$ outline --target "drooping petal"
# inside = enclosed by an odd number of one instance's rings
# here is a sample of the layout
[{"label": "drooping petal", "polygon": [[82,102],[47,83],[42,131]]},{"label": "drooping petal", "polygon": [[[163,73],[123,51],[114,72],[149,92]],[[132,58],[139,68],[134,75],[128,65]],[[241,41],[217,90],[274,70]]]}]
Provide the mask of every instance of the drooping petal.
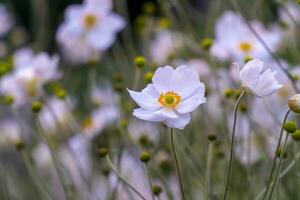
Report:
[{"label": "drooping petal", "polygon": [[204,86],[200,88],[199,88],[195,94],[181,102],[179,104],[176,108],[176,111],[183,114],[183,113],[187,113],[195,111],[200,104],[205,103],[206,103],[206,98],[204,96]]},{"label": "drooping petal", "polygon": [[180,95],[182,99],[184,99],[190,96],[201,86],[198,74],[195,70],[193,70],[187,66],[183,65],[175,69],[170,81],[170,88],[171,90],[176,92]]},{"label": "drooping petal", "polygon": [[172,77],[174,70],[171,66],[164,66],[166,67],[161,67],[156,70],[153,76],[152,81],[156,90],[160,93],[164,93],[168,91],[169,91],[170,87],[169,88],[170,82],[170,78]]},{"label": "drooping petal", "polygon": [[181,114],[178,118],[174,119],[169,119],[163,122],[167,125],[167,126],[171,128],[184,129],[186,125],[190,122],[191,118],[191,114],[189,113],[185,113],[187,114]]},{"label": "drooping petal", "polygon": [[156,110],[160,108],[162,106],[158,103],[157,98],[156,98],[149,93],[150,91],[151,93],[151,86],[148,86],[150,87],[145,89],[141,92],[136,92],[128,89],[128,91],[130,95],[137,104],[142,108],[149,110]]},{"label": "drooping petal", "polygon": [[158,114],[153,111],[146,110],[142,108],[138,108],[133,111],[133,115],[138,118],[142,120],[145,120],[155,122],[160,122],[166,120],[166,117],[162,115]]},{"label": "drooping petal", "polygon": [[257,96],[261,97],[272,94],[273,93],[278,90],[278,89],[282,87],[282,85],[278,84],[277,80],[275,79],[275,75],[278,73],[275,71],[272,72],[270,69],[267,69],[260,77],[258,83],[257,82],[257,87],[255,88],[255,92]]},{"label": "drooping petal", "polygon": [[240,70],[240,76],[242,83],[242,85],[251,89],[253,89],[256,85],[259,79],[261,71],[262,71],[263,67],[263,62],[262,62],[259,60],[255,59],[250,61]]}]

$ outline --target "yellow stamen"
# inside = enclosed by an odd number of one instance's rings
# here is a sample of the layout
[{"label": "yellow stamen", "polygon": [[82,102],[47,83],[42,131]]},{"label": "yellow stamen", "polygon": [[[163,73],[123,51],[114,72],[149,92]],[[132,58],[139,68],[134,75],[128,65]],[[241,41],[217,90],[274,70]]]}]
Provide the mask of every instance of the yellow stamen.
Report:
[{"label": "yellow stamen", "polygon": [[253,45],[251,43],[247,42],[241,42],[239,45],[240,50],[244,52],[248,52],[252,50],[253,49]]},{"label": "yellow stamen", "polygon": [[176,93],[172,91],[171,91],[169,92],[168,92],[160,94],[158,101],[162,106],[169,108],[174,108],[180,103],[181,97],[182,96],[180,96]]},{"label": "yellow stamen", "polygon": [[97,22],[97,16],[96,16],[92,14],[88,14],[90,15],[86,15],[84,18],[84,26],[88,29],[90,29],[96,26]]}]

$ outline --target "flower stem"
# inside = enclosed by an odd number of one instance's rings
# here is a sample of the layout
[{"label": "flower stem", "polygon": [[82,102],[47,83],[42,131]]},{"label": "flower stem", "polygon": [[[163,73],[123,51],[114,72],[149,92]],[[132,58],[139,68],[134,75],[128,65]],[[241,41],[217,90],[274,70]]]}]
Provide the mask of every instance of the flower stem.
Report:
[{"label": "flower stem", "polygon": [[272,196],[273,193],[277,183],[279,174],[281,170],[282,165],[281,165],[284,155],[286,148],[289,135],[289,133],[287,133],[285,139],[284,143],[283,148],[280,154],[280,159],[278,164],[277,171],[275,176],[274,183],[272,187],[271,192],[269,198],[269,200],[271,200]]},{"label": "flower stem", "polygon": [[145,168],[147,175],[148,180],[150,188],[150,192],[151,194],[152,200],[155,200],[155,198],[152,190],[153,186],[150,172],[148,166],[147,162],[146,164],[145,162]]},{"label": "flower stem", "polygon": [[174,131],[172,127],[171,129],[171,138],[172,148],[174,156],[175,161],[176,163],[176,167],[178,175],[180,186],[182,197],[183,200],[187,199],[185,197],[183,183],[182,175],[181,173],[179,164],[175,148],[174,139]]},{"label": "flower stem", "polygon": [[212,192],[211,181],[211,168],[213,157],[213,151],[214,143],[213,141],[209,141],[208,150],[207,160],[206,167],[206,183],[207,199],[209,200],[211,196]]},{"label": "flower stem", "polygon": [[281,129],[279,138],[276,149],[274,155],[272,167],[271,172],[269,178],[267,187],[263,197],[263,200],[265,200],[267,196],[269,189],[271,185],[272,177],[275,170],[276,163],[277,153],[280,147],[281,142],[284,130],[284,125],[290,112],[292,111],[290,110],[288,110],[284,118]]},{"label": "flower stem", "polygon": [[234,108],[234,118],[232,132],[231,140],[230,155],[229,164],[228,169],[227,176],[226,180],[224,193],[223,200],[226,200],[228,191],[229,181],[231,173],[232,163],[233,155],[234,143],[235,133],[237,117],[238,108],[241,101],[241,100],[246,93],[246,92],[244,89],[238,98]]},{"label": "flower stem", "polygon": [[107,154],[106,158],[107,162],[111,168],[121,181],[123,181],[123,183],[124,183],[134,192],[142,199],[145,200],[147,199],[138,191],[122,176],[114,166],[109,156]]}]

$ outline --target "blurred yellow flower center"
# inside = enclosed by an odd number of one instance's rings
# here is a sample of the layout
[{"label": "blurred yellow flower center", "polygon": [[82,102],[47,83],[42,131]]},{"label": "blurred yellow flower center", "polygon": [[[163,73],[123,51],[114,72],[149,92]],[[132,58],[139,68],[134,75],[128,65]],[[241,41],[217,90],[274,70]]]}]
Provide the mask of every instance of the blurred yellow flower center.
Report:
[{"label": "blurred yellow flower center", "polygon": [[87,14],[84,18],[84,26],[88,29],[90,29],[96,26],[97,22],[97,16],[90,14],[88,16]]},{"label": "blurred yellow flower center", "polygon": [[175,108],[179,103],[181,99],[181,96],[180,96],[176,93],[172,91],[170,92],[168,92],[160,94],[158,101],[162,106],[169,108]]},{"label": "blurred yellow flower center", "polygon": [[241,42],[239,45],[240,50],[244,52],[248,52],[252,50],[253,49],[253,45],[251,43],[247,42]]},{"label": "blurred yellow flower center", "polygon": [[93,127],[93,122],[92,118],[89,117],[84,120],[82,125],[83,129],[89,129]]}]

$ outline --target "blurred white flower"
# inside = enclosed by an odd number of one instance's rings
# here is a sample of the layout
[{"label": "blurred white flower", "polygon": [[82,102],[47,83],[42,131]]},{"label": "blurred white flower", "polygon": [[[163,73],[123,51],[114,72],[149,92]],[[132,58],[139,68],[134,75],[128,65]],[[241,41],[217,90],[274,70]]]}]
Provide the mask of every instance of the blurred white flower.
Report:
[{"label": "blurred white flower", "polygon": [[183,40],[178,33],[173,32],[166,30],[162,30],[157,33],[156,33],[155,37],[153,41],[151,41],[150,48],[150,54],[152,59],[154,63],[158,65],[162,65],[166,63],[171,55],[182,46],[183,42],[182,40]]},{"label": "blurred white flower", "polygon": [[19,52],[13,57],[15,58],[14,62],[15,66],[13,71],[2,78],[0,82],[0,92],[5,95],[12,95],[14,98],[14,102],[16,105],[20,105],[26,102],[30,97],[39,95],[41,91],[43,84],[55,79],[59,78],[61,74],[58,71],[58,56],[55,55],[51,57],[46,53],[39,53],[36,55],[32,55],[30,51],[26,49],[21,52]]},{"label": "blurred white flower", "polygon": [[[123,18],[115,13],[111,12],[111,2],[102,0],[103,1],[97,0],[99,1],[93,0],[94,1],[88,0],[82,5],[72,5],[67,8],[65,15],[65,20],[60,26],[57,33],[56,37],[59,44],[61,45],[64,52],[68,52],[69,50],[79,56],[82,60],[81,61],[78,57],[77,60],[84,62],[85,60],[94,58],[98,54],[107,49],[112,45],[115,39],[117,32],[124,28],[125,22]],[[71,52],[66,54],[70,57],[76,59],[76,56],[72,56]]]},{"label": "blurred white flower", "polygon": [[0,37],[3,36],[9,32],[14,24],[14,20],[11,14],[3,4],[0,4]]},{"label": "blurred white flower", "polygon": [[130,95],[141,108],[135,109],[133,115],[140,119],[155,122],[162,122],[168,126],[168,127],[182,129],[191,121],[191,115],[190,113],[197,109],[199,105],[206,102],[206,100],[204,96],[205,88],[204,84],[200,82],[198,73],[188,67],[183,65],[174,70],[171,66],[160,67],[155,72],[152,80],[153,84],[148,84],[146,88],[140,92],[128,90]]},{"label": "blurred white flower", "polygon": [[20,141],[21,139],[21,128],[18,122],[14,119],[4,119],[3,121],[2,119],[0,126],[1,126],[0,141],[1,145],[14,145]]},{"label": "blurred white flower", "polygon": [[13,61],[15,69],[21,68],[25,66],[23,65],[26,65],[31,62],[32,58],[33,60],[34,53],[31,48],[22,48],[18,50],[13,54]]},{"label": "blurred white flower", "polygon": [[[300,13],[298,9],[298,5],[297,5],[293,2],[288,2],[285,4],[283,4],[279,11],[280,20],[288,25],[288,27],[293,28],[295,28],[295,23],[300,23]],[[292,21],[295,20],[294,22]]]},{"label": "blurred white flower", "polygon": [[94,86],[92,89],[91,94],[91,100],[95,108],[92,112],[91,116],[90,117],[85,119],[82,126],[83,130],[83,134],[84,133],[89,137],[91,137],[99,133],[107,126],[118,120],[120,113],[119,109],[117,105],[117,100],[118,102],[117,96],[113,91],[112,89],[108,87],[104,88],[99,88]]},{"label": "blurred white flower", "polygon": [[[213,55],[221,60],[226,60],[231,59],[239,61],[243,60],[245,56],[255,57],[261,59],[267,59],[271,57],[264,47],[247,26],[242,17],[239,15],[231,11],[227,11],[219,18],[216,24],[215,31],[215,40],[213,45],[210,50],[212,55]],[[258,20],[250,22],[252,26],[259,35],[264,39],[268,46],[272,51],[276,50],[276,49],[279,44],[281,36],[281,32],[278,26],[274,26],[269,29],[265,29],[262,24]]]},{"label": "blurred white flower", "polygon": [[246,91],[255,95],[258,97],[261,97],[269,95],[275,92],[282,87],[282,85],[278,83],[276,79],[275,80],[276,71],[272,71],[271,69],[267,69],[263,71],[264,66],[262,61],[255,59],[250,61],[239,71],[241,82],[242,80],[242,87],[244,87]]}]

